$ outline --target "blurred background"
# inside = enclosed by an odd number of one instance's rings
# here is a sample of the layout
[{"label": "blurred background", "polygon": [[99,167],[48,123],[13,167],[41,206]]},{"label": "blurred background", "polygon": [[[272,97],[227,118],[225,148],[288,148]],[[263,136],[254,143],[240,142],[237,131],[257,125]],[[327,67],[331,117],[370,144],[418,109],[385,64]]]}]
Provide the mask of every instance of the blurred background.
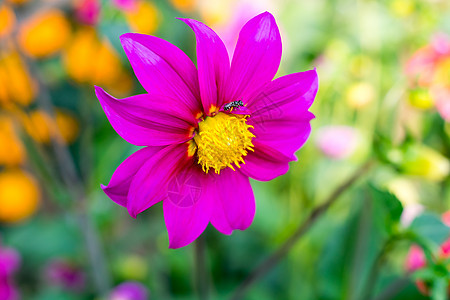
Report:
[{"label": "blurred background", "polygon": [[196,265],[193,245],[169,251],[161,205],[156,205],[134,219],[100,190],[100,183],[107,184],[116,167],[137,148],[122,140],[112,129],[95,97],[93,86],[99,85],[118,98],[145,92],[135,77],[119,43],[119,35],[128,31],[156,35],[177,45],[195,61],[195,38],[189,28],[174,18],[185,17],[201,20],[222,36],[231,56],[241,26],[249,19],[266,10],[274,14],[283,37],[283,58],[277,76],[317,68],[320,82],[318,95],[312,109],[316,117],[310,139],[298,153],[299,161],[292,164],[287,174],[270,182],[252,182],[257,203],[256,219],[248,230],[225,237],[209,226],[203,237],[206,244],[206,264],[212,299],[226,299],[254,267],[282,244],[307,216],[364,163],[370,160],[372,167],[325,212],[278,265],[250,287],[245,299],[446,299],[449,290],[450,223],[450,163],[450,2],[446,0],[269,0],[265,1],[195,0],[0,0],[0,300],[105,299],[115,300],[176,299],[198,299],[193,276]]}]

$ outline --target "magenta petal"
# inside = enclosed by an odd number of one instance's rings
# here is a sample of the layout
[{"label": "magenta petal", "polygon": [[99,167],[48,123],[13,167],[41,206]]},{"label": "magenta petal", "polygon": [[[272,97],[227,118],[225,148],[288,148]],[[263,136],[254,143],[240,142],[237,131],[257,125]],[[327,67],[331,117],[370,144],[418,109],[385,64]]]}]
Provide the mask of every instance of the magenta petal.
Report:
[{"label": "magenta petal", "polygon": [[140,146],[158,146],[184,142],[190,138],[191,131],[195,123],[194,117],[183,109],[183,104],[167,97],[146,94],[133,96],[120,100],[112,97],[99,87],[95,87],[95,91],[105,113],[112,126],[120,136],[130,143]]},{"label": "magenta petal", "polygon": [[280,64],[282,49],[280,33],[274,18],[270,13],[266,12],[253,18],[245,24],[240,33],[232,61],[229,79],[227,85],[228,87],[226,99],[232,101],[242,99],[246,102],[253,93],[272,80],[276,73]]},{"label": "magenta petal", "polygon": [[283,76],[272,81],[265,86],[256,96],[249,99],[247,107],[252,113],[252,116],[272,112],[286,103],[295,101],[301,110],[308,110],[312,104],[318,91],[318,77],[316,69],[307,71],[295,73]]},{"label": "magenta petal", "polygon": [[309,136],[311,131],[310,121],[315,116],[307,110],[311,105],[316,95],[318,87],[318,82],[317,75],[315,70],[305,72],[292,74],[277,79],[267,84],[263,90],[249,105],[252,115],[249,124],[254,126],[253,132],[256,136],[254,140],[271,148],[276,149],[284,155],[295,159],[294,154],[306,141]]},{"label": "magenta petal", "polygon": [[174,177],[169,185],[168,196],[163,202],[164,217],[169,239],[169,248],[179,248],[187,245],[195,240],[206,228],[211,218],[211,214],[214,206],[214,201],[215,194],[213,188],[213,184],[214,176],[207,175],[196,165],[191,165]]},{"label": "magenta petal", "polygon": [[289,167],[288,163],[294,159],[294,158],[286,156],[274,149],[267,146],[256,141],[253,141],[255,152],[251,152],[246,156],[244,158],[245,164],[241,165],[240,171],[247,176],[260,181],[269,181],[275,178],[284,174],[288,171]]},{"label": "magenta petal", "polygon": [[187,165],[193,163],[192,158],[188,158],[187,153],[187,143],[168,146],[157,153],[142,166],[137,172],[132,180],[129,191],[127,201],[127,207],[129,214],[133,217],[167,197],[168,185],[171,180]]},{"label": "magenta petal", "polygon": [[120,37],[121,43],[137,77],[142,85],[148,93],[164,95],[182,101],[189,108],[194,116],[201,111],[199,99],[198,76],[195,66],[185,53],[175,46],[164,40],[153,36],[131,33],[127,33]]},{"label": "magenta petal", "polygon": [[255,200],[248,176],[243,175],[241,172],[232,170],[228,168],[220,173],[215,183],[216,202],[211,220],[212,225],[223,234],[231,234],[232,230],[238,229],[243,230],[247,229],[252,223],[255,213]]},{"label": "magenta petal", "polygon": [[230,66],[228,54],[225,46],[220,38],[214,31],[204,24],[198,21],[190,19],[181,19],[195,32],[197,43],[197,61],[200,92],[203,106],[205,113],[209,115],[212,106],[219,107],[222,105],[222,101],[225,90],[225,84],[229,74]]},{"label": "magenta petal", "polygon": [[146,147],[139,150],[129,156],[126,160],[121,163],[114,173],[112,177],[108,186],[102,185],[102,189],[108,196],[112,200],[118,204],[125,207],[127,206],[127,198],[130,186],[133,179],[135,175],[141,167],[159,151],[164,147]]}]

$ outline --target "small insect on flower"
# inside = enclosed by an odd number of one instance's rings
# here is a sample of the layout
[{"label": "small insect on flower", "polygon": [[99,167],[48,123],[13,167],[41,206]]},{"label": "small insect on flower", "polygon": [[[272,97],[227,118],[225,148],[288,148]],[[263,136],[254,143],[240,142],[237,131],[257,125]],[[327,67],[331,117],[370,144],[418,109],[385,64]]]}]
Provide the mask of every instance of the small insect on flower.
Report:
[{"label": "small insect on flower", "polygon": [[223,111],[232,111],[233,108],[243,107],[244,105],[242,100],[236,100],[238,101],[233,101],[224,105],[223,109],[225,110]]},{"label": "small insect on flower", "polygon": [[148,93],[123,99],[116,99],[97,86],[96,94],[113,128],[128,142],[145,147],[134,153],[117,168],[108,186],[102,186],[105,193],[118,204],[126,208],[133,218],[158,202],[162,202],[170,249],[182,247],[194,241],[210,223],[223,234],[230,235],[235,229],[244,230],[252,223],[255,212],[255,201],[249,178],[264,181],[268,181],[286,173],[289,168],[289,162],[296,160],[295,152],[305,143],[311,132],[310,122],[315,116],[308,111],[314,100],[318,87],[318,78],[315,70],[291,74],[273,80],[281,60],[281,37],[274,18],[270,13],[265,12],[248,21],[242,28],[231,63],[225,45],[214,31],[200,22],[189,19],[181,19],[195,32],[197,41],[197,67],[179,48],[157,37],[130,33],[121,36],[122,45],[138,79]]}]

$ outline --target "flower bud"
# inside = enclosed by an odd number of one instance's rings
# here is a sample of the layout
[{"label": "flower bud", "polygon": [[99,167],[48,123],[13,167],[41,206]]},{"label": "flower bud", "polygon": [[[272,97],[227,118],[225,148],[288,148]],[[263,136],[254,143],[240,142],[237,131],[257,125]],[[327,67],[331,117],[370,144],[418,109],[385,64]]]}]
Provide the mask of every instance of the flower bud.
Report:
[{"label": "flower bud", "polygon": [[418,88],[417,89],[411,90],[409,94],[409,99],[408,97],[409,102],[413,107],[424,110],[432,108],[434,106],[434,102],[432,98],[428,89]]},{"label": "flower bud", "polygon": [[443,156],[438,152],[430,148],[423,145],[412,145],[407,148],[404,154],[400,167],[404,174],[412,175],[422,177],[434,181],[441,181],[447,177],[450,171],[450,164],[447,158]]}]

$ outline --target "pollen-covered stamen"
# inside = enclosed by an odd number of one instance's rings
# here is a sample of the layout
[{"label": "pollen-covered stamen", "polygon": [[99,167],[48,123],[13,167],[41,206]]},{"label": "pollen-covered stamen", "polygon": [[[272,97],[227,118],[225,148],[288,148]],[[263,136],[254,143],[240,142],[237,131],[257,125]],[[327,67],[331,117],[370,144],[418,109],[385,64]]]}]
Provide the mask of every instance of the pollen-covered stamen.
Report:
[{"label": "pollen-covered stamen", "polygon": [[245,163],[243,157],[247,155],[249,151],[253,151],[252,137],[256,137],[248,130],[254,127],[247,124],[247,116],[241,115],[236,115],[219,112],[214,117],[208,117],[203,121],[199,123],[199,132],[194,138],[197,148],[198,163],[201,165],[204,172],[208,173],[209,169],[213,168],[218,175],[223,168],[229,167],[234,170],[233,163],[240,169],[240,163]]}]

